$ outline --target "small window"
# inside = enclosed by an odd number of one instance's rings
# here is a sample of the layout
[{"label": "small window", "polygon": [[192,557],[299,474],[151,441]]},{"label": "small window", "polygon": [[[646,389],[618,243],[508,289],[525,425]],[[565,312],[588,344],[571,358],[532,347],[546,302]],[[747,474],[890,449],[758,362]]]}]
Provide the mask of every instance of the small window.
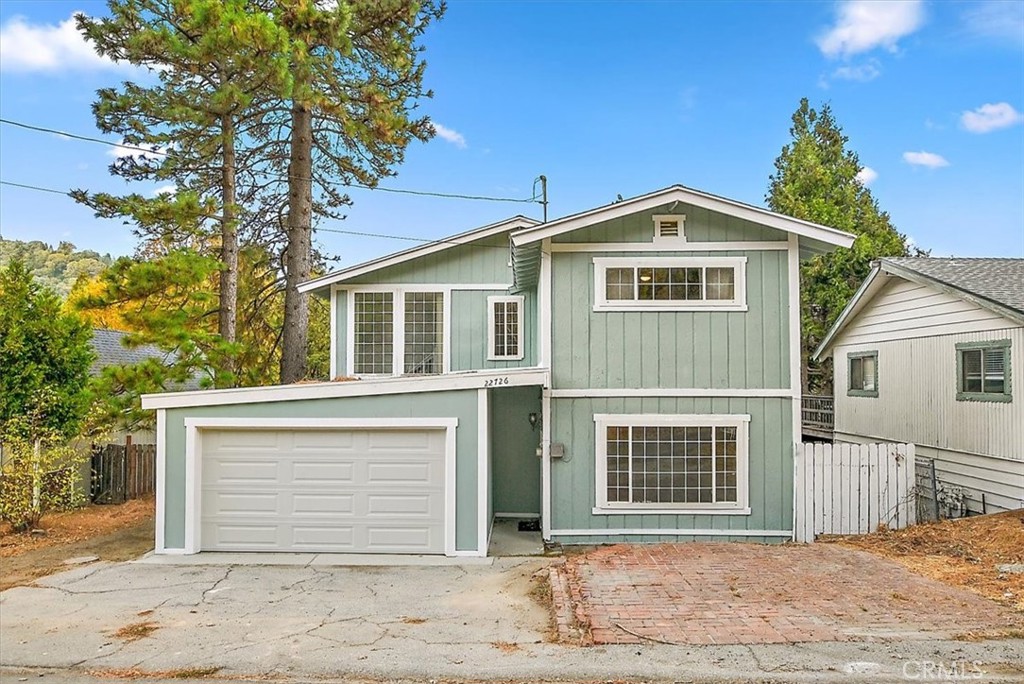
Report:
[{"label": "small window", "polygon": [[996,341],[957,344],[957,400],[966,401],[996,401],[1007,402],[1012,400],[1010,381],[1010,356],[1011,344],[1009,339]]},{"label": "small window", "polygon": [[679,311],[709,309],[730,310],[746,310],[744,283],[745,257],[657,258],[638,260],[603,258],[594,258],[595,270],[595,310],[652,310]]},{"label": "small window", "polygon": [[685,241],[684,226],[686,216],[678,214],[671,214],[669,215],[655,215],[653,218],[655,226],[654,235],[655,241],[664,240]]},{"label": "small window", "polygon": [[852,353],[848,355],[849,367],[848,396],[878,397],[878,351]]},{"label": "small window", "polygon": [[599,507],[607,509],[633,508],[674,510],[681,509],[743,509],[746,505],[747,416],[620,416],[597,416]]},{"label": "small window", "polygon": [[359,374],[391,374],[393,369],[394,304],[393,292],[356,292],[354,300],[354,371]]},{"label": "small window", "polygon": [[489,319],[488,360],[521,360],[523,356],[523,305],[524,299],[521,295],[510,297],[488,297],[488,303]]}]

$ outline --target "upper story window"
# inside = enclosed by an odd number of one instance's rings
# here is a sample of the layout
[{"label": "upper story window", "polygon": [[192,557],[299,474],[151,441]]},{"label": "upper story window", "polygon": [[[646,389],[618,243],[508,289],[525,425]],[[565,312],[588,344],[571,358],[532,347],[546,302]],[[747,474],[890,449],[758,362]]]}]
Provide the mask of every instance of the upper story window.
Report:
[{"label": "upper story window", "polygon": [[1005,339],[992,341],[961,343],[956,344],[957,362],[957,401],[989,401],[1008,402],[1012,400],[1010,366],[1011,340]]},{"label": "upper story window", "polygon": [[405,374],[438,374],[444,372],[445,296],[443,292],[425,291],[357,291],[352,294],[352,371],[358,375],[381,375],[394,374],[396,369]]},{"label": "upper story window", "polygon": [[523,310],[524,296],[506,296],[504,297],[488,297],[488,360],[519,360],[523,358]]},{"label": "upper story window", "polygon": [[855,396],[878,397],[878,351],[868,351],[866,352],[856,352],[848,354],[848,396]]},{"label": "upper story window", "polygon": [[684,224],[687,216],[680,214],[670,214],[668,215],[657,215],[653,216],[654,224],[654,241],[657,242],[663,240],[685,242]]},{"label": "upper story window", "polygon": [[718,310],[742,311],[746,309],[745,273],[746,257],[690,257],[594,258],[595,274],[595,310],[642,310],[675,311]]},{"label": "upper story window", "polygon": [[658,415],[596,415],[598,511],[626,512],[621,509],[635,509],[639,512],[663,511],[728,512],[746,512],[748,490],[747,471],[749,415]]}]

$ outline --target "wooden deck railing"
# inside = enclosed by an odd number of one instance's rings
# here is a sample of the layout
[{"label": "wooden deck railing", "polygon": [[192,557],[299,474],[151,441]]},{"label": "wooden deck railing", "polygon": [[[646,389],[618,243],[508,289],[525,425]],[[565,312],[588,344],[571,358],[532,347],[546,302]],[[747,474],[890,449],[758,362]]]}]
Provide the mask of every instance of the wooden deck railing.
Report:
[{"label": "wooden deck railing", "polygon": [[801,414],[803,427],[807,430],[832,432],[834,428],[834,400],[832,396],[814,395],[803,395],[802,400],[802,407]]}]

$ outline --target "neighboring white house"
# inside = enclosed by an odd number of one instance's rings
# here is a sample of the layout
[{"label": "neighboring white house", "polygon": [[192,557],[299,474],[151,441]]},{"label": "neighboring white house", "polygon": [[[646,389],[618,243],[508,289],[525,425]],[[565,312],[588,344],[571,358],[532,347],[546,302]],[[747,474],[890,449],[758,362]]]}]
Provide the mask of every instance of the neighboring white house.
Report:
[{"label": "neighboring white house", "polygon": [[815,360],[834,357],[835,442],[911,442],[918,445],[917,455],[934,459],[939,481],[964,489],[968,511],[990,512],[1024,507],[1024,384],[1012,377],[1024,373],[1024,259],[986,258],[917,258],[881,258],[814,354]]}]

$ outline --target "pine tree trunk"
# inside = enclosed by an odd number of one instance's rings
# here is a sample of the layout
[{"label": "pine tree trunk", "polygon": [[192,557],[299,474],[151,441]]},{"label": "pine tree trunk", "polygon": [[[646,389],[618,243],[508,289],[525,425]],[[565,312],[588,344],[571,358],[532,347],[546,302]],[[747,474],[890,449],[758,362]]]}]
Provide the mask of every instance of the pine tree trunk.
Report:
[{"label": "pine tree trunk", "polygon": [[281,383],[286,384],[302,380],[306,373],[308,326],[308,296],[298,291],[298,285],[311,277],[312,168],[312,113],[306,104],[295,102],[292,106],[292,125],[290,146],[288,211],[286,227],[287,233],[284,327],[282,338]]},{"label": "pine tree trunk", "polygon": [[236,213],[236,158],[234,122],[229,115],[224,115],[221,120],[223,143],[222,193],[221,249],[220,256],[222,267],[220,278],[218,330],[221,337],[228,342],[235,342],[236,336],[238,278],[238,235]]}]

